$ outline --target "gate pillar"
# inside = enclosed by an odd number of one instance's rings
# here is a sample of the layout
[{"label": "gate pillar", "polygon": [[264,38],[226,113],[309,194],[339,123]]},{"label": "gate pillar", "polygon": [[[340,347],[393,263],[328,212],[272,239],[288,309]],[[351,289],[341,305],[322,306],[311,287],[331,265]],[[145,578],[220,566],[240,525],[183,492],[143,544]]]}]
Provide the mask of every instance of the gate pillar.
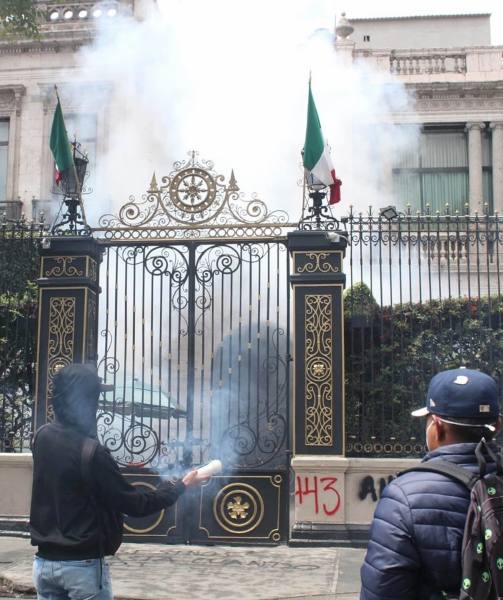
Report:
[{"label": "gate pillar", "polygon": [[51,402],[52,381],[56,372],[65,365],[72,363],[96,363],[97,357],[98,302],[99,286],[99,266],[102,256],[98,242],[88,235],[66,236],[48,237],[43,240],[40,247],[41,261],[40,277],[38,281],[39,291],[39,324],[37,357],[36,401],[34,430],[54,418]]},{"label": "gate pillar", "polygon": [[345,488],[344,483],[348,462],[344,457],[345,439],[343,297],[345,282],[343,263],[347,239],[337,233],[311,230],[288,233],[288,248],[292,258],[290,280],[293,290],[293,366],[294,372],[292,426],[292,467],[295,474],[295,517],[290,540],[291,545],[320,545],[349,543],[349,536],[345,523]]}]

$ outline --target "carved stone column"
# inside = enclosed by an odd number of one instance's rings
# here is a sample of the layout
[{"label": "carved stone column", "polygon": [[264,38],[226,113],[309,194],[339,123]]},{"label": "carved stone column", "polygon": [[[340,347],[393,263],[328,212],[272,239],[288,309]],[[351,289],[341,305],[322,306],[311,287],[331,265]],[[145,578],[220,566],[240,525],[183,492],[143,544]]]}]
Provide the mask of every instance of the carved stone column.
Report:
[{"label": "carved stone column", "polygon": [[345,473],[348,462],[344,457],[345,438],[343,313],[343,292],[345,284],[343,261],[347,242],[345,238],[321,231],[296,231],[288,234],[288,248],[293,260],[290,282],[293,288],[294,342],[293,359],[294,377],[292,461],[296,484],[295,521],[292,529],[291,544],[324,544],[349,539],[345,524]]},{"label": "carved stone column", "polygon": [[41,269],[39,281],[39,328],[37,358],[36,402],[35,411],[35,430],[45,423],[53,419],[51,400],[52,381],[56,372],[65,365],[73,363],[96,363],[97,355],[98,302],[99,286],[99,267],[102,257],[98,242],[89,236],[63,236],[45,238],[41,245]]},{"label": "carved stone column", "polygon": [[477,211],[482,215],[484,210],[483,187],[482,164],[482,151],[481,130],[485,127],[484,123],[473,122],[466,125],[466,129],[469,135],[469,181],[470,203],[470,213]]},{"label": "carved stone column", "polygon": [[489,125],[492,132],[492,158],[493,180],[493,201],[494,211],[498,211],[499,215],[503,215],[503,122],[493,122]]}]

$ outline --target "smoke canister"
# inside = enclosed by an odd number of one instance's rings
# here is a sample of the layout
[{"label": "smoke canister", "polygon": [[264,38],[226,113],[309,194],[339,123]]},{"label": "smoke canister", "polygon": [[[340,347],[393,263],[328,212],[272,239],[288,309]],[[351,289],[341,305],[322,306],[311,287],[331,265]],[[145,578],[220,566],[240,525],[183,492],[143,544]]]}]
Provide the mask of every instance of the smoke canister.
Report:
[{"label": "smoke canister", "polygon": [[197,469],[199,475],[205,476],[210,475],[214,475],[222,470],[222,464],[220,460],[213,460],[208,463],[202,466]]}]

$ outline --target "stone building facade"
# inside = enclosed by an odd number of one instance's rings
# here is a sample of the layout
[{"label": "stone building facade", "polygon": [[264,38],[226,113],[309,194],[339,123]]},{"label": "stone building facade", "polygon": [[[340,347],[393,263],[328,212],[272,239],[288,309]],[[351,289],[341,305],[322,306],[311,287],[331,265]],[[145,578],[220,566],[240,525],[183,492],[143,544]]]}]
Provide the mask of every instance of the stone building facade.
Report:
[{"label": "stone building facade", "polygon": [[[502,47],[490,45],[489,14],[379,19],[356,19],[349,23],[344,15],[336,28],[338,35],[335,45],[339,63],[347,67],[363,65],[370,78],[378,79],[381,85],[404,89],[409,101],[383,115],[375,114],[375,121],[379,124],[380,188],[403,211],[408,203],[425,213],[428,204],[432,214],[443,213],[447,203],[452,215],[457,209],[461,213],[501,212],[503,208],[503,90]],[[404,135],[416,138],[400,151],[396,151]],[[467,42],[459,45],[460,39]]]},{"label": "stone building facade", "polygon": [[[379,179],[376,184],[381,194],[403,210],[408,203],[419,210],[443,211],[447,202],[452,212],[465,210],[499,212],[503,209],[503,87],[502,48],[490,46],[490,14],[379,19],[355,19],[349,24],[344,16],[339,23],[335,48],[338,64],[348,68],[363,64],[369,79],[374,78],[393,95],[394,85],[404,89],[410,101],[383,115],[375,114]],[[51,193],[54,183],[54,166],[49,146],[49,138],[56,97],[53,84],[58,84],[70,136],[77,129],[79,140],[88,148],[91,161],[89,187],[96,189],[93,198],[110,196],[105,157],[108,153],[111,135],[128,118],[124,100],[116,91],[113,72],[84,73],[77,51],[93,43],[101,27],[116,18],[142,20],[157,7],[151,0],[85,0],[63,4],[36,0],[46,14],[42,41],[0,38],[0,210],[5,210],[11,218],[19,218],[22,211],[30,218],[43,209],[51,219],[58,207],[57,195]],[[344,198],[351,197],[351,182],[360,178],[362,170],[361,163],[344,168]],[[396,141],[411,135],[416,140],[404,150]],[[356,137],[352,142],[354,156],[360,153]],[[455,40],[467,42],[453,46]]]},{"label": "stone building facade", "polygon": [[118,100],[113,98],[114,74],[96,72],[93,77],[83,71],[79,62],[78,53],[82,48],[92,45],[100,29],[116,18],[143,20],[156,5],[148,0],[128,0],[97,2],[93,0],[63,3],[34,0],[45,14],[41,40],[5,37],[0,39],[0,209],[11,219],[19,219],[23,213],[28,219],[37,217],[39,211],[45,211],[47,221],[56,215],[59,203],[57,194],[50,192],[54,187],[54,164],[49,145],[50,132],[56,103],[55,83],[57,84],[70,138],[77,131],[78,140],[89,153],[91,179],[87,184],[92,188],[99,179],[99,193],[106,196],[108,192],[104,167],[96,172],[97,158],[106,154],[110,131],[115,126],[113,106]]}]

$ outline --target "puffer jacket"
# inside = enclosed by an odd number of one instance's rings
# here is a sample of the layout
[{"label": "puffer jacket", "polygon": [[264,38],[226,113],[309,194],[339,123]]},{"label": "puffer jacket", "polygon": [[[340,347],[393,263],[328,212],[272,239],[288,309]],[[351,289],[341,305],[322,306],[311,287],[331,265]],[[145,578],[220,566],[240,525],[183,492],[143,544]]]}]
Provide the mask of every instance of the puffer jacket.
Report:
[{"label": "puffer jacket", "polygon": [[[469,491],[465,486],[444,475],[427,472],[411,472],[398,477],[385,487],[376,509],[370,532],[370,539],[364,563],[361,569],[361,600],[440,600],[443,596],[442,592],[453,594],[459,593],[461,578],[461,548],[466,517],[469,505]],[[423,461],[445,460],[466,468],[473,472],[479,472],[475,452],[476,444],[464,443],[441,447],[427,454]],[[494,462],[487,456],[488,475],[495,472]],[[491,444],[491,448],[497,453],[497,445]]]}]

